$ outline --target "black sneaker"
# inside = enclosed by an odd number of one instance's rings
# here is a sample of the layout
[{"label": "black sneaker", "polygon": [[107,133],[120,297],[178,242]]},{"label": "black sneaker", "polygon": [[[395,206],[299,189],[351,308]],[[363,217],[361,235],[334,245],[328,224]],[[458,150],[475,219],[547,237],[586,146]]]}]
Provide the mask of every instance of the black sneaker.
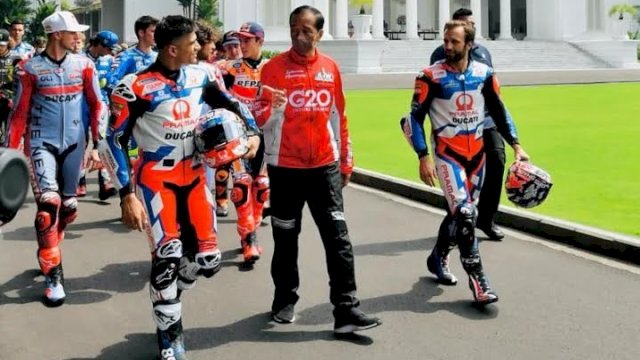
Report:
[{"label": "black sneaker", "polygon": [[335,319],[334,328],[334,333],[339,334],[346,334],[369,329],[376,327],[382,324],[382,322],[379,318],[366,315],[366,314],[357,308],[351,308],[345,312],[334,312]]},{"label": "black sneaker", "polygon": [[481,230],[487,235],[488,239],[496,241],[502,241],[502,240],[505,236],[505,235],[498,227],[495,223],[491,223],[487,225],[481,224],[477,224],[476,228]]},{"label": "black sneaker", "polygon": [[289,324],[295,322],[295,310],[293,304],[289,304],[277,311],[272,312],[272,319],[276,322],[282,324]]}]

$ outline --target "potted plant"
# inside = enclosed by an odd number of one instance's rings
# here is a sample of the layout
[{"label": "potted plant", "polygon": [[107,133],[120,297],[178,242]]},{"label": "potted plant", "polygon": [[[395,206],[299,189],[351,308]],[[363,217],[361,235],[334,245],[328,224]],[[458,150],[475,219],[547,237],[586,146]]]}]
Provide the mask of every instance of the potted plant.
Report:
[{"label": "potted plant", "polygon": [[627,32],[629,22],[632,18],[638,14],[638,9],[634,6],[625,2],[620,4],[616,4],[611,7],[609,11],[609,17],[617,17],[614,23],[614,27],[617,31],[616,37],[628,40],[629,38]]},{"label": "potted plant", "polygon": [[359,14],[352,16],[352,21],[354,28],[354,33],[352,37],[354,39],[371,39],[373,38],[370,31],[372,23],[372,15],[366,13],[366,7],[371,7],[374,0],[350,0],[350,5],[354,7],[360,6]]}]

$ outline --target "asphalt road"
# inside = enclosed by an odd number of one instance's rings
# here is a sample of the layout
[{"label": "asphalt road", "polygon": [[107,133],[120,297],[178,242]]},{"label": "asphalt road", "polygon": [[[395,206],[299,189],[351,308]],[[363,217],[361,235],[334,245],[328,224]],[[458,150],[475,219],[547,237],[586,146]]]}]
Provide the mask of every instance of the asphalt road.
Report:
[{"label": "asphalt road", "polygon": [[[437,285],[425,267],[426,252],[432,248],[443,212],[353,185],[346,192],[346,212],[356,256],[356,269],[362,309],[381,317],[385,325],[348,339],[334,339],[323,248],[311,217],[306,212],[300,241],[301,299],[296,308],[298,320],[294,325],[280,325],[269,321],[272,286],[268,267],[272,252],[271,227],[262,227],[258,233],[265,250],[263,258],[251,271],[242,266],[233,215],[219,221],[220,244],[225,260],[223,271],[211,279],[203,279],[182,298],[186,341],[190,360],[219,359],[350,359],[637,359],[640,352],[640,268],[610,260],[508,230],[504,243],[482,241],[481,251],[487,272],[501,300],[482,311],[474,307],[455,249],[452,269],[462,281],[455,288]],[[103,203],[96,200],[95,182],[90,184],[90,195],[80,200],[80,216],[68,230],[63,250],[68,302],[55,310],[42,305],[43,280],[37,269],[33,223],[35,206],[31,198],[14,222],[1,229],[0,252],[0,360],[153,359],[157,353],[148,291],[149,251],[144,234],[127,231],[119,222],[119,202]]]}]

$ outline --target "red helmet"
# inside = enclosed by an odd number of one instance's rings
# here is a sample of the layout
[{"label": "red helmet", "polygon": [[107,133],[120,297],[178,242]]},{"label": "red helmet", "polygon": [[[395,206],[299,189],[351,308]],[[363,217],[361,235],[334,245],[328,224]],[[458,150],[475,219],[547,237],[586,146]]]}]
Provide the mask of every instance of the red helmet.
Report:
[{"label": "red helmet", "polygon": [[231,162],[239,158],[248,152],[248,138],[244,121],[234,113],[225,109],[216,109],[208,112],[200,118],[196,127],[194,139],[196,149],[203,161],[210,167],[218,167]]},{"label": "red helmet", "polygon": [[535,166],[529,162],[520,162],[516,161],[509,169],[505,185],[507,197],[512,202],[519,207],[530,208],[540,205],[547,197],[552,186],[551,177],[547,172],[540,168]]}]

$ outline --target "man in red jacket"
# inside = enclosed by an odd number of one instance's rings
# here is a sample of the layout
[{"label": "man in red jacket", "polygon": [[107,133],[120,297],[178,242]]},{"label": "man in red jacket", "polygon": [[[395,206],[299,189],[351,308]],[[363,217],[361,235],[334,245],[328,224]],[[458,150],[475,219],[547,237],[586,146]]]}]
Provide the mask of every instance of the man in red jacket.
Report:
[{"label": "man in red jacket", "polygon": [[302,210],[306,201],[317,225],[325,248],[331,290],[330,299],[335,308],[333,312],[335,318],[334,333],[341,334],[372,328],[381,324],[379,319],[365,314],[358,309],[359,301],[356,297],[353,252],[344,215],[342,189],[349,181],[353,166],[353,161],[345,111],[345,102],[338,65],[330,58],[320,53],[316,47],[323,34],[324,18],[318,10],[309,6],[300,6],[292,12],[289,19],[292,48],[274,58],[262,68],[262,94],[255,114],[258,125],[264,129],[265,155],[271,186],[271,209],[273,236],[275,245],[271,268],[275,289],[272,311],[273,320],[280,323],[292,323],[295,319],[294,305],[298,300],[299,277],[297,264],[298,250],[298,238],[301,227]]}]

